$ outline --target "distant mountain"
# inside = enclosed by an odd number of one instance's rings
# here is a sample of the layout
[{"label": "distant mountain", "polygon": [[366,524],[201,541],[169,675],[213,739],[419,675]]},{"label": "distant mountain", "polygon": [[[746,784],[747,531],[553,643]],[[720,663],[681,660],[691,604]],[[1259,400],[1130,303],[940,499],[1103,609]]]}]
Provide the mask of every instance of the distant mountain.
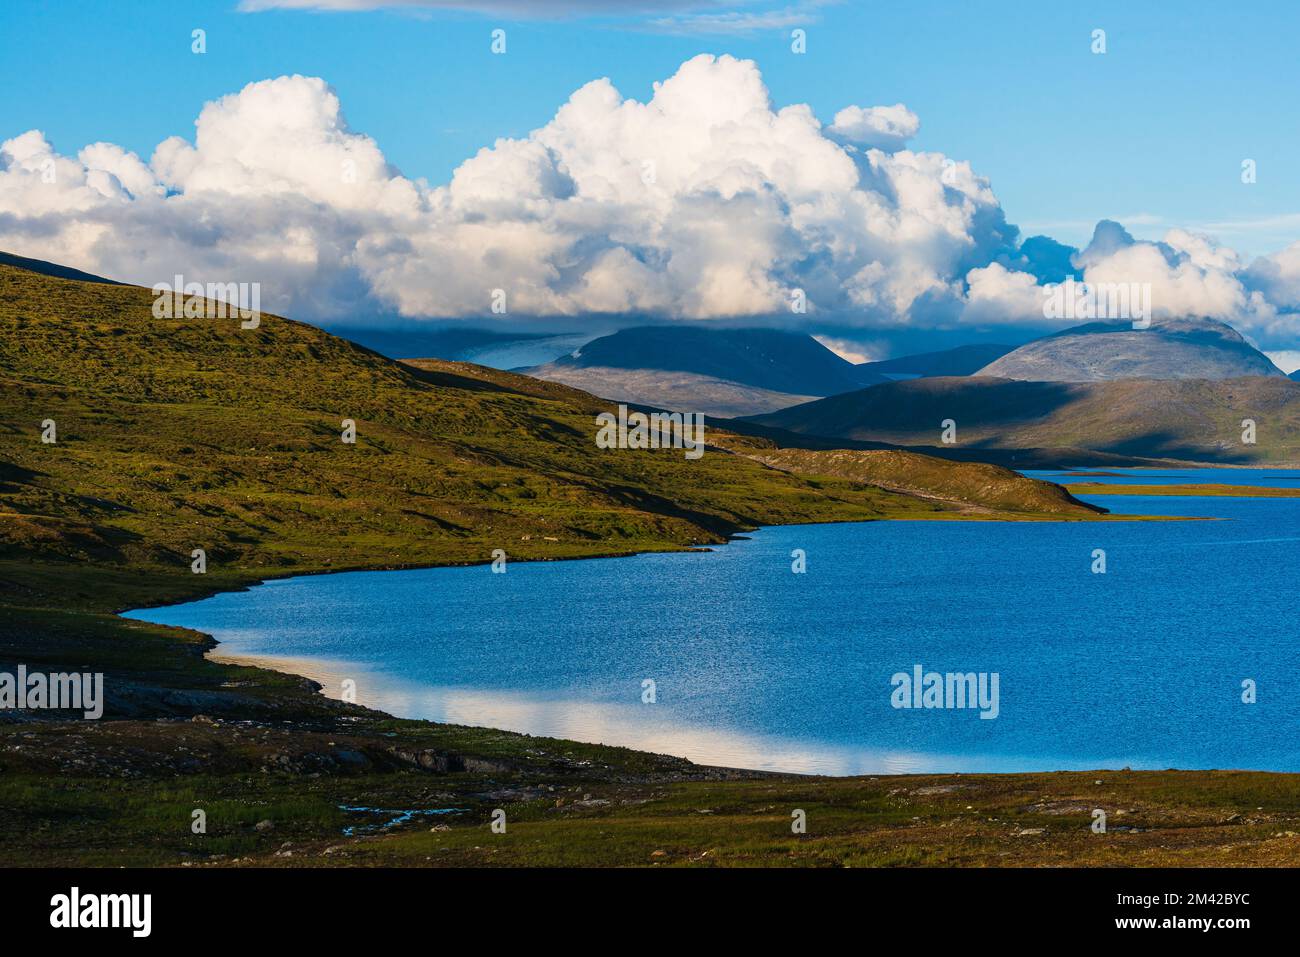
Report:
[{"label": "distant mountain", "polygon": [[546,335],[538,338],[515,339],[468,350],[455,357],[460,360],[504,370],[517,370],[545,363],[567,354],[591,339],[590,333],[562,333]]},{"label": "distant mountain", "polygon": [[[965,450],[1003,460],[995,451],[1034,449],[1082,449],[1122,455],[1227,463],[1300,462],[1300,384],[1279,375],[1220,380],[1126,380],[1084,383],[1018,381],[985,377],[927,378],[885,384],[746,419],[757,424],[811,435],[919,448],[930,447],[956,452]],[[942,422],[955,421],[956,444],[941,445]],[[1256,421],[1256,444],[1242,443],[1242,420]]]},{"label": "distant mountain", "polygon": [[[1013,350],[1015,346],[996,344],[971,344],[940,351],[904,356],[873,362],[860,363],[856,366],[861,372],[869,376],[880,375],[890,379],[922,377],[971,375]],[[863,385],[873,384],[864,380]]]},{"label": "distant mountain", "polygon": [[389,358],[436,358],[455,361],[471,361],[492,367],[505,369],[548,361],[571,350],[586,340],[586,336],[548,332],[534,333],[512,332],[454,326],[447,328],[377,328],[354,326],[321,325],[327,332],[363,345]]},{"label": "distant mountain", "polygon": [[77,270],[73,268],[41,260],[23,257],[0,251],[0,265],[5,265],[52,277],[109,285],[123,285],[115,281]]},{"label": "distant mountain", "polygon": [[570,355],[555,361],[556,366],[586,368],[597,367],[694,373],[778,392],[817,395],[829,395],[861,387],[857,368],[808,335],[768,329],[716,329],[693,326],[652,326],[627,329],[592,340]]},{"label": "distant mountain", "polygon": [[1085,382],[1124,379],[1227,379],[1248,376],[1282,376],[1276,366],[1228,325],[1208,318],[1153,321],[1149,329],[1134,329],[1131,322],[1096,322],[1074,327],[1021,346],[977,371],[974,375],[1043,382]]},{"label": "distant mountain", "polygon": [[570,355],[524,371],[530,375],[564,383],[612,399],[715,415],[735,416],[765,412],[806,401],[809,397],[825,396],[860,388],[865,384],[888,381],[882,375],[861,370],[807,335],[767,329],[716,329],[693,326],[658,326],[631,328],[590,341]]},{"label": "distant mountain", "polygon": [[[495,547],[508,547],[512,560],[633,552],[721,541],[755,525],[930,516],[974,506],[1056,512],[1060,496],[1022,479],[1019,494],[993,500],[984,493],[986,477],[918,457],[891,479],[906,495],[854,478],[803,477],[794,462],[777,471],[748,457],[774,445],[708,424],[708,454],[689,460],[680,449],[608,450],[598,447],[596,413],[611,411],[609,403],[554,383],[464,363],[430,359],[399,363],[309,325],[265,314],[254,331],[227,317],[155,319],[150,290],[129,285],[89,284],[0,265],[0,433],[12,438],[0,450],[0,655],[11,654],[15,633],[48,650],[49,638],[14,620],[7,603],[30,604],[43,594],[65,616],[69,605],[106,611],[265,577],[270,572],[484,561]],[[78,641],[67,647],[84,663],[96,644],[115,668],[130,667],[108,640]],[[194,547],[206,547],[212,575],[196,586],[189,565]],[[344,419],[357,429],[354,444],[343,439]],[[58,443],[41,442],[48,418]]]},{"label": "distant mountain", "polygon": [[713,417],[737,417],[775,411],[815,399],[817,395],[778,392],[694,373],[653,370],[630,370],[606,367],[574,368],[553,363],[524,370],[526,374],[618,401],[644,406],[683,411],[697,411]]},{"label": "distant mountain", "polygon": [[1289,378],[1293,381],[1300,381],[1300,370],[1296,370],[1290,374]]}]

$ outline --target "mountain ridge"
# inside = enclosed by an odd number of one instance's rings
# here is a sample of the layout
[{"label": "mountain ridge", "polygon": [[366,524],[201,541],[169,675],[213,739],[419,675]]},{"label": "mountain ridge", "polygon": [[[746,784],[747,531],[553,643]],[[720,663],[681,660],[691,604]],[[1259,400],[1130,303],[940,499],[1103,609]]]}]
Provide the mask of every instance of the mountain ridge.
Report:
[{"label": "mountain ridge", "polygon": [[59,264],[42,260],[18,256],[4,251],[0,251],[0,264],[47,276],[106,285],[126,285],[115,280],[109,279]]},{"label": "mountain ridge", "polygon": [[[857,367],[865,373],[874,373],[886,376],[912,375],[922,377],[972,375],[982,368],[1017,348],[1009,345],[976,343],[954,347],[950,349],[904,355],[888,359],[859,363]],[[864,386],[874,383],[863,381]]]},{"label": "mountain ridge", "polygon": [[1249,344],[1235,329],[1224,323],[1204,318],[1154,320],[1147,329],[1134,329],[1131,322],[1091,322],[1059,331],[1018,347],[973,373],[977,376],[1033,381],[1085,382],[1124,379],[1219,379],[1282,375],[1269,358]]},{"label": "mountain ridge", "polygon": [[764,412],[886,380],[884,376],[865,371],[834,353],[808,335],[772,329],[717,329],[686,326],[636,326],[591,340],[569,355],[522,371],[536,377],[565,382],[611,399],[725,416],[735,416]]},{"label": "mountain ridge", "polygon": [[[825,438],[880,442],[908,448],[941,445],[944,421],[953,420],[956,434],[952,449],[1008,453],[1023,449],[1079,448],[1108,454],[1222,464],[1287,464],[1300,462],[1300,385],[1280,375],[1219,380],[1119,380],[1081,383],[1025,381],[987,377],[922,378],[879,385],[743,420],[757,424]],[[1256,443],[1243,442],[1243,421],[1256,422]]]}]

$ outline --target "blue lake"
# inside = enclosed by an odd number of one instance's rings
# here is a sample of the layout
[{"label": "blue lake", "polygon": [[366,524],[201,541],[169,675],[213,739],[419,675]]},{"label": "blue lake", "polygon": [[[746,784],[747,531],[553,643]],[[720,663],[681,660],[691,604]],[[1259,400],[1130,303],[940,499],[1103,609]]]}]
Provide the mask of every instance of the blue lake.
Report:
[{"label": "blue lake", "polygon": [[[388,572],[362,572],[286,579],[188,604],[130,613],[130,617],[198,629],[218,638],[221,652],[312,675],[337,697],[343,680],[355,681],[357,700],[394,714],[643,748],[716,764],[832,774],[1116,768],[1241,768],[1300,771],[1300,632],[1295,583],[1300,562],[1300,500],[1106,496],[1096,500],[1116,513],[1215,517],[1223,521],[1077,523],[887,522],[766,528],[710,552],[581,561],[509,564],[502,575],[485,566]],[[895,708],[891,677],[922,671],[998,674],[998,717],[984,720],[976,708]],[[1128,481],[1227,481],[1285,485],[1300,481],[1297,471],[1135,470]],[[806,552],[806,573],[792,573],[793,549]],[[1097,548],[1106,550],[1106,574],[1092,572]],[[1257,684],[1256,703],[1241,700],[1246,678]],[[642,702],[645,680],[654,681],[655,702]]]}]

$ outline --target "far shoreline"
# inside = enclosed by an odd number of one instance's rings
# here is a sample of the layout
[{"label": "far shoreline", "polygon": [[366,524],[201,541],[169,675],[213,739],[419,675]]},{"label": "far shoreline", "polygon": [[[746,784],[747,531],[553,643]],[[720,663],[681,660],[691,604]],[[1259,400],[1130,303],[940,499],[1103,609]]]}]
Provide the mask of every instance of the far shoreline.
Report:
[{"label": "far shoreline", "polygon": [[[339,666],[346,668],[350,677],[369,670],[358,663],[300,656],[282,656],[223,650],[222,643],[212,635],[200,631],[211,644],[203,655],[214,663],[260,668],[307,680],[314,683],[316,692],[329,699],[342,701]],[[884,517],[865,520],[795,523],[747,528],[730,534],[719,546],[746,539],[766,528],[831,526],[892,521],[1084,522],[1223,521],[1218,517],[1199,516],[1133,515],[1097,514],[1090,517],[1030,516],[1022,517],[951,512],[924,516]],[[363,566],[269,575],[233,588],[217,588],[205,595],[183,601],[123,610],[117,614],[123,617],[150,609],[190,604],[224,593],[246,591],[269,582],[352,572],[410,571],[491,565],[491,558],[482,561],[433,563],[387,567]],[[670,754],[696,764],[764,774],[829,774],[824,771],[803,771],[728,764],[713,760],[699,762],[687,754],[651,749],[632,743],[561,738],[579,743],[621,747],[652,753]],[[683,554],[714,551],[716,546],[706,545],[511,560],[523,563],[625,558],[656,554]],[[830,772],[831,777],[895,774],[1005,774],[1066,772],[1094,768],[1086,762],[1078,767],[1054,767],[1046,770],[962,771],[937,771],[933,770]],[[461,723],[395,714],[367,701],[368,695],[359,695],[354,703],[398,720],[426,721],[432,724]],[[526,731],[472,723],[468,726],[494,731],[549,737],[557,737],[544,731]]]}]

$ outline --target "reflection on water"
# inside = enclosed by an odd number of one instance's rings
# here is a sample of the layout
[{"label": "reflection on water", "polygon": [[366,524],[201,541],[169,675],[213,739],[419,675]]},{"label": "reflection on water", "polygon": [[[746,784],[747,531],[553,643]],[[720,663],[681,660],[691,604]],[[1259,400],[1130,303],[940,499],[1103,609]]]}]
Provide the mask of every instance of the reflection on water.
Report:
[{"label": "reflection on water", "polygon": [[[226,656],[268,656],[267,663],[314,677],[336,696],[343,678],[356,680],[359,701],[394,714],[644,749],[712,764],[826,774],[1094,768],[1240,768],[1300,772],[1300,627],[1293,570],[1300,565],[1300,499],[1111,496],[1103,504],[1119,513],[1214,517],[1216,522],[883,522],[767,528],[713,551],[576,562],[513,563],[504,575],[483,566],[305,576],[130,616],[211,633]],[[1000,675],[999,717],[984,721],[975,710],[895,709],[890,676],[919,666],[936,671]],[[1242,703],[1243,680],[1259,686],[1257,703]],[[656,703],[640,703],[645,679],[656,681]],[[807,553],[806,573],[791,570],[793,549]],[[1092,573],[1096,548],[1107,552],[1106,574]],[[1216,470],[1175,476],[1183,480],[1220,478]]]},{"label": "reflection on water", "polygon": [[1060,758],[1019,758],[946,755],[820,746],[798,741],[683,726],[657,719],[647,706],[631,707],[578,700],[550,699],[500,691],[426,687],[385,677],[352,663],[310,658],[224,654],[219,648],[210,655],[213,660],[255,666],[297,674],[319,682],[325,695],[341,700],[345,680],[355,682],[355,703],[394,715],[451,724],[500,729],[533,735],[615,746],[686,758],[698,764],[804,774],[845,775],[999,771],[1010,762],[1024,770],[1066,770],[1121,766],[1123,762],[1100,757],[1083,761]]}]

